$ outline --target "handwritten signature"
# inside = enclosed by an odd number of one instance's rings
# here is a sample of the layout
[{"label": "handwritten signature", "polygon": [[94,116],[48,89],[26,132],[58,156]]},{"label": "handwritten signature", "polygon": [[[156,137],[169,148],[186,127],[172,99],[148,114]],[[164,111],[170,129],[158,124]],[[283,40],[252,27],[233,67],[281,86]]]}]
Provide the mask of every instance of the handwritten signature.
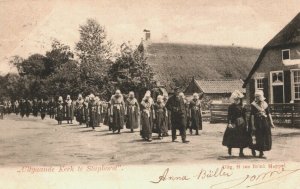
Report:
[{"label": "handwritten signature", "polygon": [[[196,177],[198,180],[203,179],[205,179],[215,177],[229,177],[233,174],[231,173],[233,172],[225,170],[222,166],[222,168],[218,168],[214,170],[206,170],[202,169]],[[157,184],[163,181],[186,181],[191,180],[191,177],[187,176],[188,175],[176,176],[170,176],[169,173],[169,168],[167,168],[163,173],[161,176],[159,176],[157,181],[150,181],[153,183]]]},{"label": "handwritten signature", "polygon": [[242,186],[243,185],[248,188],[268,183],[278,179],[286,177],[299,171],[300,171],[300,169],[295,169],[291,170],[279,170],[269,171],[259,174],[247,175],[242,177],[229,180],[215,184],[210,187],[212,189],[227,189],[234,188],[238,186]]},{"label": "handwritten signature", "polygon": [[228,180],[214,184],[209,187],[212,189],[227,189],[239,187],[243,186],[248,188],[268,183],[281,178],[287,177],[292,174],[295,174],[296,172],[300,172],[300,169],[286,170],[287,169],[277,170],[268,171],[258,174],[254,174],[252,175],[248,174],[244,176],[236,178],[232,178],[234,172],[231,170],[225,169],[223,167],[210,170],[206,170],[202,169],[196,176],[178,175],[175,176],[170,174],[170,168],[165,169],[161,175],[156,179],[154,181],[150,181],[151,183],[158,184],[162,182],[169,181],[176,181],[185,182],[194,179],[198,180],[202,180],[221,177],[230,178],[230,180]]}]

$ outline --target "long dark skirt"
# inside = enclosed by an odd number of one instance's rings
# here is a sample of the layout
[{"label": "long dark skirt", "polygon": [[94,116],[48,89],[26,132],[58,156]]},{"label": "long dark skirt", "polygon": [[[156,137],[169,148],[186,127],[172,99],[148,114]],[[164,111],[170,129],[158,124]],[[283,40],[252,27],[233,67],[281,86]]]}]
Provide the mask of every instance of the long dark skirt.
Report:
[{"label": "long dark skirt", "polygon": [[127,129],[137,129],[139,127],[138,122],[139,122],[139,118],[138,111],[136,110],[132,111],[132,109],[129,109],[128,112],[126,126]]},{"label": "long dark skirt", "polygon": [[57,111],[55,117],[55,118],[58,122],[63,121],[64,116],[64,112],[63,109],[57,109]]},{"label": "long dark skirt", "polygon": [[223,140],[222,144],[230,148],[244,148],[249,147],[251,140],[251,136],[249,132],[247,132],[247,130],[245,126],[244,125],[242,126],[237,126],[234,128],[226,128],[223,138]]},{"label": "long dark skirt", "polygon": [[112,130],[114,131],[118,130],[123,129],[124,123],[125,123],[124,120],[124,112],[122,110],[118,109],[115,106],[113,110]]},{"label": "long dark skirt", "polygon": [[168,132],[168,129],[166,128],[165,119],[165,114],[164,116],[165,112],[163,111],[160,111],[156,112],[156,117],[153,127],[153,133],[163,134]]},{"label": "long dark skirt", "polygon": [[196,130],[202,130],[202,117],[200,112],[198,111],[196,111],[192,110],[191,117],[191,129]]},{"label": "long dark skirt", "polygon": [[84,107],[79,107],[76,111],[76,121],[80,123],[79,124],[85,123],[86,118],[85,120],[85,114]]},{"label": "long dark skirt", "polygon": [[271,128],[267,119],[268,118],[262,117],[260,118],[255,118],[255,127],[256,129],[255,134],[255,138],[256,142],[255,143],[251,145],[251,149],[257,150],[260,151],[267,151],[271,150],[272,144]]},{"label": "long dark skirt", "polygon": [[152,116],[149,117],[147,113],[142,111],[141,114],[141,134],[142,138],[147,139],[153,138],[152,137],[152,128],[153,130],[152,125],[153,127],[152,120]]}]

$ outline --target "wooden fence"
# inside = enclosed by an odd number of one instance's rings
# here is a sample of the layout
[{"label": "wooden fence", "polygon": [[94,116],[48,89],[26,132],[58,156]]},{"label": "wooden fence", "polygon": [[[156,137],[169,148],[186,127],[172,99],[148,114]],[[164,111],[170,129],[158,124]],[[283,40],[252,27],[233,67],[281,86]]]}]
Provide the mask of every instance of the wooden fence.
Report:
[{"label": "wooden fence", "polygon": [[272,117],[274,121],[274,123],[279,124],[300,128],[300,104],[296,103],[298,104],[270,104],[269,106]]},{"label": "wooden fence", "polygon": [[[295,127],[300,128],[300,104],[269,104],[269,107],[274,123],[279,125]],[[231,104],[211,104],[210,107],[210,123],[227,123],[228,106]],[[249,118],[250,110],[250,106],[246,104],[247,113],[247,117]]]}]

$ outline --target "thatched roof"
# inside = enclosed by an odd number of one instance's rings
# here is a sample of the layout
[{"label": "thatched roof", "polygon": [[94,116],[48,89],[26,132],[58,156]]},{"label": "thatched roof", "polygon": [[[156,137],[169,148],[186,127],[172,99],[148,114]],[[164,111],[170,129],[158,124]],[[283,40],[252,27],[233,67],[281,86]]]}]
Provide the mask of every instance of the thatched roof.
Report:
[{"label": "thatched roof", "polygon": [[267,43],[262,50],[259,56],[244,82],[244,87],[245,87],[255,71],[257,69],[268,50],[276,48],[284,48],[288,46],[293,45],[300,44],[300,13],[298,13],[284,28]]},{"label": "thatched roof", "polygon": [[148,58],[147,63],[152,66],[156,74],[156,78],[163,84],[167,86],[171,82],[173,78],[191,81],[189,80],[194,77],[201,79],[244,79],[246,77],[259,54],[260,50],[256,49],[231,46],[218,46],[204,45],[190,44],[168,43],[155,43],[141,42],[145,50]]},{"label": "thatched roof", "polygon": [[208,94],[212,94],[227,93],[231,93],[236,90],[238,90],[244,93],[246,92],[244,88],[242,88],[243,82],[242,80],[195,80],[196,83],[203,93]]},{"label": "thatched roof", "polygon": [[282,30],[266,44],[266,47],[275,47],[281,45],[287,45],[293,43],[299,43],[300,41],[300,13],[298,13]]}]

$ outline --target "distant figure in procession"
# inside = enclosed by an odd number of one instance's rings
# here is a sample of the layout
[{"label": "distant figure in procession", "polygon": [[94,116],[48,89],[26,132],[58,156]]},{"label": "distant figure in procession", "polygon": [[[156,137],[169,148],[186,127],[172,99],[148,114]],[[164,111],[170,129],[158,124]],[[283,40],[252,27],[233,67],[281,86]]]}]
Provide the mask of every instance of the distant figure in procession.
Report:
[{"label": "distant figure in procession", "polygon": [[18,100],[15,100],[14,105],[14,112],[17,116],[19,114],[20,110],[19,104],[20,105]]},{"label": "distant figure in procession", "polygon": [[56,104],[55,106],[55,101],[53,97],[52,97],[48,104],[48,113],[51,119],[54,119],[55,115],[55,108]]},{"label": "distant figure in procession", "polygon": [[123,95],[122,95],[120,90],[117,90],[113,96],[112,94],[111,101],[111,115],[110,115],[112,119],[112,129],[113,133],[116,131],[118,131],[118,134],[120,134],[120,130],[123,129],[125,122],[124,123],[125,113],[125,104],[124,100]]},{"label": "distant figure in procession", "polygon": [[172,142],[176,142],[177,137],[176,136],[176,131],[177,129],[181,132],[180,133],[182,140],[183,143],[187,143],[190,142],[186,140],[186,107],[183,98],[179,96],[179,88],[176,87],[174,90],[174,95],[168,99],[167,103],[166,105],[167,109],[171,111],[172,131]]},{"label": "distant figure in procession", "polygon": [[88,117],[89,123],[88,125],[90,128],[91,126],[94,131],[96,126],[97,127],[98,122],[97,121],[97,105],[94,94],[90,94],[89,97],[89,102],[88,107],[89,119]]},{"label": "distant figure in procession", "polygon": [[39,104],[39,109],[40,115],[42,120],[44,120],[44,119],[46,115],[47,109],[47,105],[45,101],[42,99],[44,98],[42,98]]},{"label": "distant figure in procession", "polygon": [[129,129],[133,134],[135,128],[136,130],[139,126],[140,118],[139,120],[140,110],[139,104],[136,98],[135,97],[134,92],[130,91],[132,92],[129,92],[129,96],[126,101],[126,128]]},{"label": "distant figure in procession", "polygon": [[198,135],[199,135],[199,130],[202,130],[202,115],[201,106],[201,102],[199,98],[199,94],[198,93],[194,93],[193,95],[193,99],[190,103],[189,106],[189,113],[191,121],[190,132],[190,134],[193,134],[193,130],[195,130],[195,134]]},{"label": "distant figure in procession", "polygon": [[152,98],[151,97],[151,92],[149,91],[148,90],[145,94],[144,98],[142,99],[141,106],[141,131],[140,133],[142,138],[147,141],[151,142],[152,140],[153,119],[154,111],[153,107],[154,103]]},{"label": "distant figure in procession", "polygon": [[257,90],[255,93],[255,99],[251,104],[251,125],[252,133],[255,137],[255,141],[252,141],[253,143],[251,147],[253,156],[257,156],[255,150],[259,151],[259,156],[260,158],[264,158],[264,151],[270,151],[272,146],[271,128],[274,128],[273,120],[271,115],[269,111],[268,105],[265,101],[265,99],[264,94],[262,90]]},{"label": "distant figure in procession", "polygon": [[38,102],[36,98],[34,98],[32,105],[32,115],[35,117],[39,116],[38,115],[39,110],[39,106]]},{"label": "distant figure in procession", "polygon": [[168,113],[167,108],[166,110],[164,99],[163,101],[163,96],[159,95],[157,97],[157,101],[154,105],[154,113],[153,120],[154,118],[153,131],[154,133],[158,133],[158,135],[159,139],[163,139],[163,135],[168,132],[168,128],[166,124],[166,117]]},{"label": "distant figure in procession", "polygon": [[[165,119],[166,119],[165,122],[166,128],[169,130],[171,130],[172,127],[171,122],[171,111],[167,109],[167,111]],[[165,94],[163,97],[164,104],[166,104],[168,100],[169,99],[168,94]],[[169,136],[168,131],[164,133],[163,132],[163,136]]]},{"label": "distant figure in procession", "polygon": [[89,128],[89,96],[86,96],[83,104],[83,112],[84,110],[83,115],[84,113],[83,117],[84,115],[84,120],[87,128],[88,126]]},{"label": "distant figure in procession", "polygon": [[62,96],[59,96],[56,108],[55,117],[55,118],[58,122],[58,125],[61,125],[64,118],[64,104]]},{"label": "distant figure in procession", "polygon": [[72,125],[72,121],[74,117],[74,109],[72,101],[69,94],[68,96],[67,94],[67,96],[66,100],[64,104],[65,120],[67,120],[68,125],[70,122]]},{"label": "distant figure in procession", "polygon": [[222,144],[228,148],[228,154],[232,156],[232,148],[239,148],[240,150],[239,155],[240,157],[244,157],[243,149],[249,146],[251,139],[249,132],[247,130],[246,111],[244,107],[243,106],[242,99],[244,96],[240,91],[236,90],[231,95],[230,99],[232,103],[228,108],[228,124],[223,137],[223,141]]},{"label": "distant figure in procession", "polygon": [[75,113],[76,121],[80,124],[78,125],[82,125],[82,123],[85,123],[84,107],[84,102],[83,98],[81,94],[79,94],[78,97],[77,101],[76,99],[76,104]]}]

